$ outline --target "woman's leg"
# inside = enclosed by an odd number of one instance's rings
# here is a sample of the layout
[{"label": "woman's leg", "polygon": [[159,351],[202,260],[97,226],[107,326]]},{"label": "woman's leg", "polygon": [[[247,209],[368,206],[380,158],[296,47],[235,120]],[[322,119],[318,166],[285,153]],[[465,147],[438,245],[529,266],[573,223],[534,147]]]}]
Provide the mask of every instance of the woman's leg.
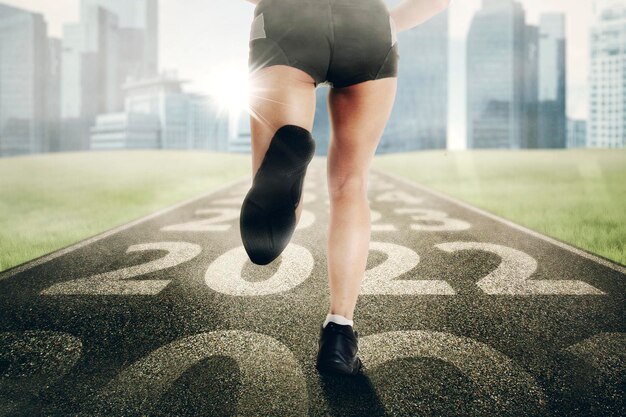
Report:
[{"label": "woman's leg", "polygon": [[328,269],[330,288],[330,314],[337,314],[352,319],[368,257],[371,228],[370,223],[370,212],[367,196],[367,184],[370,164],[390,115],[395,100],[397,85],[397,78],[384,78],[365,82],[344,88],[332,89],[328,96],[332,130],[327,163],[327,170],[330,205],[330,221],[328,235]]},{"label": "woman's leg", "polygon": [[[314,79],[307,73],[299,69],[283,65],[274,65],[254,72],[250,77],[250,95],[252,158],[252,178],[255,176],[269,147],[270,142],[279,128],[288,124],[296,125],[311,131],[313,126],[316,104]],[[302,209],[302,197],[300,203],[296,209],[296,224],[298,223]]]}]

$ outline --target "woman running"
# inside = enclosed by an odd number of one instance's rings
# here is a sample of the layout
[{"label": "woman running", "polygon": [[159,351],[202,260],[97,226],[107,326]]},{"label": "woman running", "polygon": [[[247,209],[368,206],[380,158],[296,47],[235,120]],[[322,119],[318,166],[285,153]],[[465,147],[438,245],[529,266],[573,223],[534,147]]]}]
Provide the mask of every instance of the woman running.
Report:
[{"label": "woman running", "polygon": [[331,85],[328,101],[332,132],[328,149],[327,170],[330,217],[327,258],[330,289],[330,305],[326,319],[320,330],[317,370],[354,375],[362,369],[358,355],[358,333],[353,330],[353,314],[367,262],[371,229],[367,185],[370,164],[390,115],[396,95],[399,55],[396,34],[417,26],[445,9],[449,0],[403,0],[390,11],[384,0],[247,0],[256,5],[250,32],[249,55],[253,184],[242,204],[240,222],[242,242],[252,262],[264,266],[278,257],[289,243],[300,218],[302,190],[307,168],[315,152],[315,141],[311,134],[316,108],[315,88],[322,83]]}]

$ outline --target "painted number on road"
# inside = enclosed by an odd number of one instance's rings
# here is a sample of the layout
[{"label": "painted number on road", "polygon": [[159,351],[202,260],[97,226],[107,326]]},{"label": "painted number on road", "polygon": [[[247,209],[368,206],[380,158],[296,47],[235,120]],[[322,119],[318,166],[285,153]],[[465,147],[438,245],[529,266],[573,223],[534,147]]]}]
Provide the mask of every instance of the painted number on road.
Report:
[{"label": "painted number on road", "polygon": [[370,250],[381,251],[387,255],[387,259],[382,263],[366,271],[361,288],[361,294],[368,295],[411,295],[422,294],[445,295],[454,295],[455,291],[447,282],[439,280],[395,280],[393,279],[411,270],[417,266],[420,260],[419,255],[412,250],[403,246],[391,243],[381,242],[370,242]]},{"label": "painted number on road", "polygon": [[222,255],[210,264],[205,275],[205,281],[208,287],[220,293],[236,296],[258,296],[278,293],[290,290],[305,281],[309,277],[314,266],[314,259],[310,252],[304,247],[290,243],[281,254],[281,261],[276,273],[266,280],[258,282],[252,282],[245,280],[242,276],[242,269],[249,258],[243,246],[232,249]]},{"label": "painted number on road", "polygon": [[444,212],[436,210],[416,208],[402,208],[393,210],[399,214],[414,214],[410,217],[420,223],[411,224],[411,229],[419,231],[433,231],[437,232],[442,231],[460,231],[468,229],[472,226],[468,223],[461,220],[448,217],[448,214]]},{"label": "painted number on road", "polygon": [[493,295],[601,295],[605,293],[584,282],[576,280],[529,280],[530,276],[537,270],[537,261],[527,254],[515,249],[495,244],[476,242],[452,242],[436,245],[436,247],[446,252],[452,253],[457,251],[470,250],[484,251],[498,255],[502,260],[499,266],[489,274],[479,280],[477,284],[485,293]]},{"label": "painted number on road", "polygon": [[403,203],[411,205],[412,204],[418,205],[423,202],[423,198],[416,197],[404,191],[397,190],[395,191],[391,191],[380,194],[376,199],[377,203],[378,202]]},{"label": "painted number on road", "polygon": [[215,214],[215,216],[209,219],[198,220],[190,222],[163,227],[160,231],[191,232],[214,232],[227,231],[232,228],[232,224],[224,224],[226,223],[238,219],[240,215],[240,210],[227,208],[213,208],[209,209],[196,210],[196,215]]},{"label": "painted number on road", "polygon": [[306,416],[308,411],[308,399],[306,381],[298,363],[289,349],[280,342],[269,336],[247,331],[220,331],[189,336],[171,343],[158,349],[121,372],[117,378],[104,388],[90,413],[101,415],[149,415],[159,399],[183,373],[203,360],[215,356],[226,356],[235,360],[238,366],[241,377],[237,405],[237,415],[248,416],[260,416],[273,415]]},{"label": "painted number on road", "polygon": [[144,251],[166,251],[167,253],[164,257],[146,263],[95,275],[89,277],[56,284],[42,291],[41,295],[155,295],[159,293],[169,284],[171,280],[129,280],[132,278],[169,268],[179,265],[196,257],[202,250],[199,245],[183,242],[157,242],[130,246],[126,253]]},{"label": "painted number on road", "polygon": [[[485,407],[489,415],[503,415],[540,414],[547,398],[533,377],[508,357],[485,344],[472,339],[441,332],[425,331],[396,331],[371,335],[361,338],[359,352],[367,373],[377,387],[386,387],[389,381],[379,381],[373,369],[390,361],[406,358],[432,358],[452,365],[473,381],[477,391],[477,398],[486,402]],[[394,409],[393,396],[385,406],[390,415],[403,410]]]}]

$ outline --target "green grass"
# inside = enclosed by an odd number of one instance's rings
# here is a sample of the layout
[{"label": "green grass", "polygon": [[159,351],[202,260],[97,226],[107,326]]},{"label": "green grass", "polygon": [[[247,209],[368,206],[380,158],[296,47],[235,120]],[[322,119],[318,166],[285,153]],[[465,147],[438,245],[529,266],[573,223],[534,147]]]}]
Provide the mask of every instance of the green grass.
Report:
[{"label": "green grass", "polygon": [[158,151],[68,153],[0,159],[0,271],[9,268],[146,215],[175,203],[209,191],[252,172],[250,156],[221,153]]},{"label": "green grass", "polygon": [[[55,154],[38,156],[0,159],[0,270],[4,270],[156,211],[180,201],[214,189],[227,182],[251,173],[250,156],[216,153],[161,151],[132,151],[124,152]],[[528,227],[626,265],[626,150],[582,150],[578,151],[529,151],[425,152],[379,156],[374,159],[373,166],[414,180]]]},{"label": "green grass", "polygon": [[375,158],[373,167],[406,177],[532,229],[626,265],[626,150],[566,150],[544,151],[493,151],[451,152],[439,151],[386,155]]}]

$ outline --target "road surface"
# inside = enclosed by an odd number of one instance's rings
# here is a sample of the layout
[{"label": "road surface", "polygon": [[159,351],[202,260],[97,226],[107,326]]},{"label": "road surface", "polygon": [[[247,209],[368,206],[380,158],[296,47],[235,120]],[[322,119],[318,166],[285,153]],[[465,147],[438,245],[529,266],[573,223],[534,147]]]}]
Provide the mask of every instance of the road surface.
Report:
[{"label": "road surface", "polygon": [[305,204],[300,224],[285,252],[267,267],[249,262],[240,240],[238,215],[251,180],[245,177],[218,190],[0,274],[0,415],[306,415],[315,416],[414,415],[625,415],[626,357],[626,268],[544,236],[403,179],[372,170],[369,195],[373,223],[369,258],[355,319],[365,371],[359,378],[320,377],[314,367],[319,327],[328,309],[326,246],[328,219],[325,158],[314,158],[305,183]]}]

